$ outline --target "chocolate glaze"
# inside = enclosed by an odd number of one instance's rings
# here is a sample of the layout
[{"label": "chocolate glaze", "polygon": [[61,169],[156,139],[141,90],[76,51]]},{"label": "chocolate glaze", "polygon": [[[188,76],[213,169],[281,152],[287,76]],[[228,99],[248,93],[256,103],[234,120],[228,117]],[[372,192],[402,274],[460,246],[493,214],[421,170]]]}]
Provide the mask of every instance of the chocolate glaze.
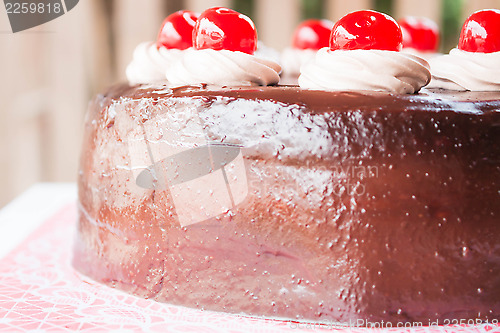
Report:
[{"label": "chocolate glaze", "polygon": [[[500,95],[496,93],[452,93],[441,91],[424,91],[419,94],[402,96],[384,93],[308,91],[295,87],[233,88],[187,87],[170,90],[166,87],[132,87],[121,85],[94,99],[87,116],[79,179],[80,215],[73,262],[77,269],[93,278],[136,295],[174,304],[225,312],[311,321],[421,322],[425,325],[446,319],[500,319]],[[333,153],[320,158],[307,152],[289,159],[256,155],[244,156],[249,188],[247,199],[223,215],[183,228],[177,221],[171,195],[168,190],[138,189],[130,169],[130,153],[127,148],[125,133],[157,116],[189,105],[195,101],[202,101],[200,113],[214,106],[243,102],[250,110],[269,100],[286,111],[292,106],[300,111],[290,115],[299,121],[306,116],[326,120],[325,136]]]}]

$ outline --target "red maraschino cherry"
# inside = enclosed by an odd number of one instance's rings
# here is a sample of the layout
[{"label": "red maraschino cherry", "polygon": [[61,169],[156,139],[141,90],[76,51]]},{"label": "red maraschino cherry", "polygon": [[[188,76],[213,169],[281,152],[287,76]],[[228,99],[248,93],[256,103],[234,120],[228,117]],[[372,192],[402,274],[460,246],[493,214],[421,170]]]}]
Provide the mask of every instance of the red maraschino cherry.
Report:
[{"label": "red maraschino cherry", "polygon": [[491,53],[500,51],[500,10],[492,9],[484,9],[476,12],[469,16],[465,22],[462,28],[459,40],[458,49],[465,51],[472,52]]},{"label": "red maraschino cherry", "polygon": [[402,30],[403,42],[403,47],[417,49],[415,50],[426,52],[436,52],[439,45],[439,29],[437,24],[431,19],[423,17],[406,16],[398,22]]},{"label": "red maraschino cherry", "polygon": [[310,19],[303,22],[297,27],[293,35],[292,40],[292,44],[293,48],[304,50],[305,49],[319,50],[321,48],[329,46],[329,39],[334,22],[327,20]]},{"label": "red maraschino cherry", "polygon": [[376,11],[368,10],[361,10],[346,15],[339,20],[333,27],[330,38],[330,50],[351,50],[362,49],[366,50],[370,49],[396,51],[400,51],[402,47],[402,34],[401,29],[395,20],[388,15]]},{"label": "red maraschino cherry", "polygon": [[158,35],[157,42],[157,48],[164,47],[170,49],[178,49],[183,50],[192,46],[192,33],[199,14],[192,12],[193,11],[181,10],[183,11],[178,11],[168,16],[163,22]]},{"label": "red maraschino cherry", "polygon": [[234,10],[222,7],[216,7],[205,10],[200,16],[193,31],[193,45],[195,49],[208,49],[238,51],[250,54],[254,53],[257,47],[257,34],[255,26],[251,19],[244,15]]}]

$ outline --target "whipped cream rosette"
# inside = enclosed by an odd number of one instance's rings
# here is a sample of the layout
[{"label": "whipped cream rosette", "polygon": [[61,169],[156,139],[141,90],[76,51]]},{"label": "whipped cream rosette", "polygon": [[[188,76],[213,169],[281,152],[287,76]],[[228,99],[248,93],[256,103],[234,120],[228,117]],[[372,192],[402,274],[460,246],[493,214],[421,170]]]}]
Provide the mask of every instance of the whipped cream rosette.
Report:
[{"label": "whipped cream rosette", "polygon": [[452,90],[491,91],[500,91],[500,52],[489,53],[469,52],[454,48],[448,55],[444,55],[430,60],[432,79],[429,85],[430,88],[440,88]]},{"label": "whipped cream rosette", "polygon": [[417,49],[407,47],[409,48],[402,48],[401,52],[415,56],[419,58],[423,59],[429,63],[430,60],[441,55],[443,53],[426,51],[421,51]]},{"label": "whipped cream rosette", "polygon": [[139,44],[134,51],[132,60],[126,69],[126,75],[130,84],[145,84],[165,81],[165,71],[177,60],[181,57],[185,50],[192,46],[192,31],[199,14],[186,10],[182,10],[169,15],[163,22],[159,32],[156,42],[144,42]]},{"label": "whipped cream rosette", "polygon": [[294,49],[296,48],[287,47],[282,51],[281,60],[282,65],[284,74],[291,75],[299,75],[301,66],[309,61],[313,59],[317,51],[317,50],[308,49],[304,50]]},{"label": "whipped cream rosette", "polygon": [[254,24],[248,17],[233,10],[221,7],[215,7],[202,12],[194,28],[193,35],[193,48],[187,50],[184,55],[166,70],[166,78],[173,85],[178,86],[196,84],[208,84],[222,86],[262,86],[278,84],[281,66],[270,58],[255,54],[257,50],[257,34]]},{"label": "whipped cream rosette", "polygon": [[281,68],[282,66],[280,58],[281,56],[280,52],[273,48],[265,44],[262,41],[258,40],[257,44],[257,48],[254,54],[257,57],[268,60],[272,61],[279,64],[280,64]]},{"label": "whipped cream rosette", "polygon": [[314,59],[316,52],[320,49],[328,46],[331,30],[334,24],[332,21],[326,20],[311,19],[305,21],[298,25],[293,34],[291,46],[284,49],[281,55],[281,60],[284,76],[295,76],[295,80],[300,73],[301,66]]},{"label": "whipped cream rosette", "polygon": [[299,84],[302,88],[322,90],[361,90],[384,91],[396,93],[415,93],[428,83],[430,79],[429,67],[426,61],[416,56],[400,52],[381,50],[337,50],[333,51],[327,48],[322,48],[317,54],[313,62],[305,65],[299,78]]},{"label": "whipped cream rosette", "polygon": [[138,45],[134,51],[132,62],[126,67],[126,77],[131,84],[137,84],[152,83],[161,81],[165,81],[165,73],[172,63],[179,59],[184,50],[174,49],[168,49],[162,46],[158,48],[155,42],[143,42]]},{"label": "whipped cream rosette", "polygon": [[438,51],[440,39],[440,34],[439,27],[436,22],[427,17],[411,16],[406,16],[399,20],[398,23],[401,27],[403,40],[402,41],[402,52],[408,53],[428,61],[433,58],[440,55]]},{"label": "whipped cream rosette", "polygon": [[207,49],[201,50],[189,49],[183,56],[166,71],[166,77],[170,84],[177,86],[195,84],[207,84],[225,86],[265,86],[279,83],[279,74],[281,67],[275,62],[242,52],[236,51]]},{"label": "whipped cream rosette", "polygon": [[323,48],[317,52],[314,60],[302,66],[299,81],[300,87],[308,89],[325,90],[365,90],[412,94],[417,92],[430,81],[429,65],[424,59],[410,54],[400,52],[402,44],[402,34],[401,29],[394,19],[385,14],[368,10],[349,13],[339,20],[333,28],[330,40],[330,47]]},{"label": "whipped cream rosette", "polygon": [[487,9],[475,12],[465,21],[461,33],[458,47],[453,49],[447,54],[430,60],[432,79],[428,87],[455,90],[486,91],[500,91],[500,10]]}]

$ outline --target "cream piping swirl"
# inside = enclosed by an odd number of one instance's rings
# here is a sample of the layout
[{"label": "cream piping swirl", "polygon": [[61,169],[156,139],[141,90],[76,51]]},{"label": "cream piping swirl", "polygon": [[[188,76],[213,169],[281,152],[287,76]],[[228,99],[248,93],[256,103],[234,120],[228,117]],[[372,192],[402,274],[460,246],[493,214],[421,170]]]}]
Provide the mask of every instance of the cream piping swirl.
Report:
[{"label": "cream piping swirl", "polygon": [[500,91],[500,51],[491,53],[469,52],[456,48],[451,50],[449,54],[434,58],[429,61],[431,67],[432,79],[429,88],[441,88],[453,90],[488,91]]},{"label": "cream piping swirl", "polygon": [[301,69],[301,74],[298,81],[301,88],[323,90],[359,90],[384,91],[402,94],[402,93],[411,94],[418,92],[421,88],[429,83],[431,77],[428,64],[425,60],[413,55],[395,51],[375,50],[340,50],[332,51],[327,47],[319,50],[314,60],[304,65]]},{"label": "cream piping swirl", "polygon": [[166,78],[172,85],[211,84],[221,86],[263,86],[277,84],[279,81],[279,75],[281,68],[279,64],[273,61],[244,53],[236,51],[204,49],[202,50],[188,49],[166,72]]},{"label": "cream piping swirl", "polygon": [[169,49],[162,47],[158,49],[154,42],[143,42],[136,47],[133,54],[133,59],[126,69],[126,75],[129,82],[131,84],[152,83],[162,81],[166,81],[165,72],[171,64],[177,60],[182,55],[183,51],[176,49]]},{"label": "cream piping swirl", "polygon": [[283,50],[281,57],[281,61],[283,69],[283,73],[286,75],[300,75],[300,67],[309,61],[313,60],[317,51],[310,49],[303,49],[305,50],[293,48],[288,47]]}]

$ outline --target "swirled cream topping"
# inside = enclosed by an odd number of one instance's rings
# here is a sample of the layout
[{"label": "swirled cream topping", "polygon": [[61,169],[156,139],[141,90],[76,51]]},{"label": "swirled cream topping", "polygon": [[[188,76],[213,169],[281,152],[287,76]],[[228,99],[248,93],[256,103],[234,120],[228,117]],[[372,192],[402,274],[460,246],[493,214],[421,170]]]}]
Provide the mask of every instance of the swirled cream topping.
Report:
[{"label": "swirled cream topping", "polygon": [[414,55],[394,51],[376,50],[338,50],[332,51],[327,47],[319,50],[314,60],[301,67],[301,74],[298,81],[301,88],[324,90],[361,90],[382,91],[411,94],[416,92],[429,83],[431,77],[428,62]]},{"label": "swirled cream topping", "polygon": [[402,52],[410,54],[416,56],[425,60],[428,62],[433,58],[438,56],[442,55],[441,53],[430,51],[422,51],[412,48],[404,48],[400,51]]},{"label": "swirled cream topping", "polygon": [[300,49],[288,47],[283,50],[281,57],[281,61],[283,68],[283,73],[286,75],[299,75],[301,66],[309,61],[313,60],[315,56],[317,51],[312,49]]},{"label": "swirled cream topping", "polygon": [[200,50],[188,49],[179,60],[174,63],[166,72],[166,78],[172,85],[209,84],[221,86],[263,86],[277,84],[279,81],[280,65],[271,60],[236,51],[204,49]]},{"label": "swirled cream topping", "polygon": [[273,48],[266,45],[261,41],[258,41],[257,48],[257,49],[254,54],[257,57],[265,59],[270,60],[279,64],[282,66],[280,62],[280,52],[279,52]]},{"label": "swirled cream topping", "polygon": [[143,42],[136,47],[133,54],[133,59],[126,69],[126,75],[130,84],[152,83],[166,80],[165,73],[172,63],[174,62],[182,55],[183,51],[178,49],[169,49],[162,47],[158,49],[154,42]]},{"label": "swirled cream topping", "polygon": [[500,52],[486,53],[463,51],[457,48],[451,50],[449,54],[434,58],[429,61],[431,67],[432,79],[428,88],[441,88],[453,90],[488,91],[500,91]]}]

